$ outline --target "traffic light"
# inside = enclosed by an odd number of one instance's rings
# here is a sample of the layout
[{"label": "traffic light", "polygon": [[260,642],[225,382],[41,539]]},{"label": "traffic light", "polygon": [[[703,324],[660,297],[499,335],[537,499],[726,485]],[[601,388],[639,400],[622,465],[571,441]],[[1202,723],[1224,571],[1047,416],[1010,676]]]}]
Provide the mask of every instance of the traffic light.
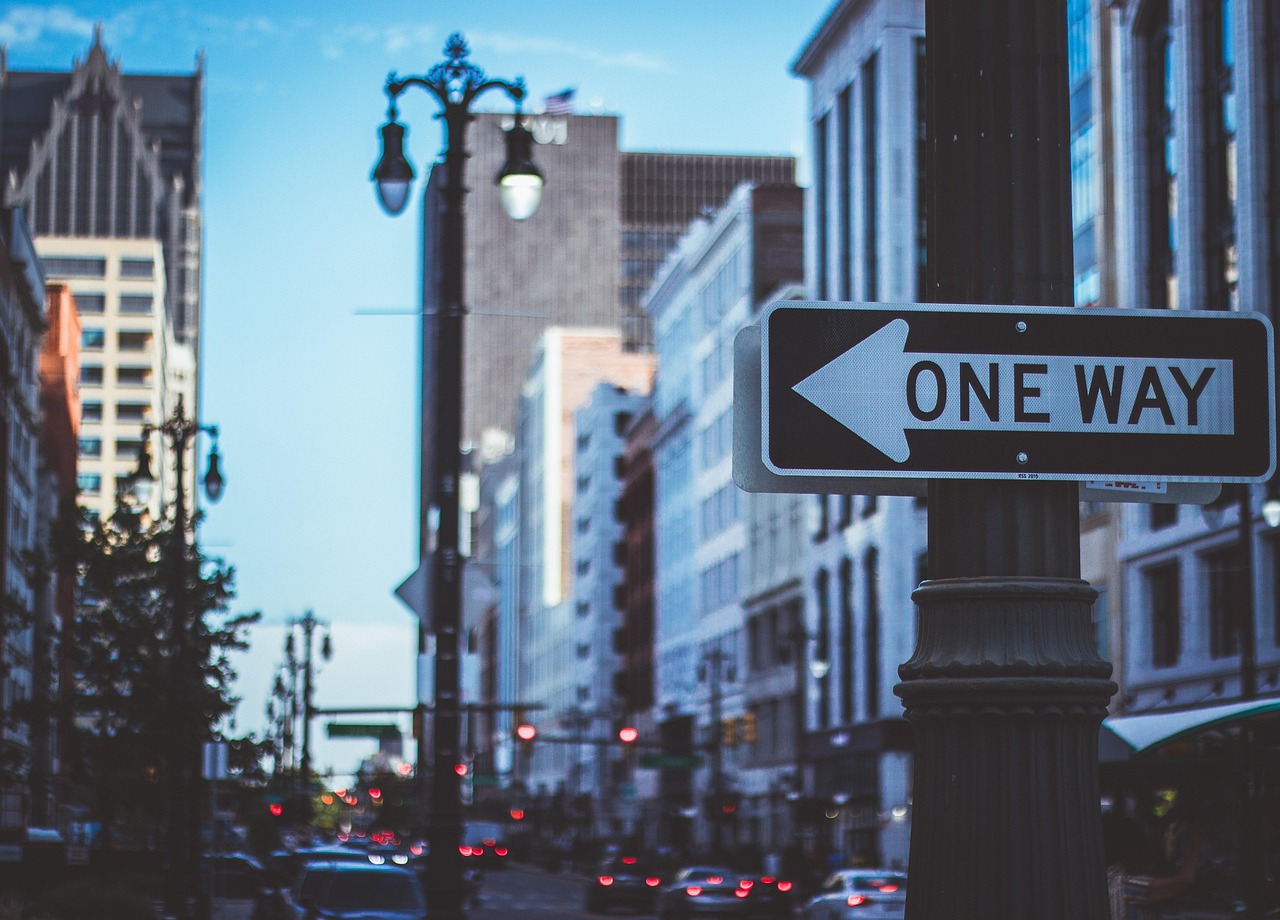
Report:
[{"label": "traffic light", "polygon": [[725,747],[732,747],[736,745],[737,741],[737,720],[733,717],[722,719],[721,724],[721,744]]},{"label": "traffic light", "polygon": [[519,722],[514,728],[513,733],[520,745],[522,751],[526,753],[531,753],[533,749],[533,744],[537,736],[537,730],[535,726],[529,723]]},{"label": "traffic light", "polygon": [[758,727],[757,716],[754,711],[749,711],[741,718],[740,733],[742,742],[746,744],[753,744],[757,741],[758,733]]}]

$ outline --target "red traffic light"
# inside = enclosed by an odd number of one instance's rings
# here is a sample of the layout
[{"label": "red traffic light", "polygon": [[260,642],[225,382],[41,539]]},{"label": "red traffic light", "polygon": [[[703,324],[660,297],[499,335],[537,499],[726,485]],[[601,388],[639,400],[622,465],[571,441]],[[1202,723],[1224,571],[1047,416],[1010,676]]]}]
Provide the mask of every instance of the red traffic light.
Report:
[{"label": "red traffic light", "polygon": [[537,730],[535,726],[526,723],[518,725],[515,730],[516,737],[520,740],[526,742],[532,741],[536,738]]},{"label": "red traffic light", "polygon": [[636,741],[638,737],[638,731],[633,727],[627,726],[619,729],[618,734],[619,739],[626,744],[630,744]]}]

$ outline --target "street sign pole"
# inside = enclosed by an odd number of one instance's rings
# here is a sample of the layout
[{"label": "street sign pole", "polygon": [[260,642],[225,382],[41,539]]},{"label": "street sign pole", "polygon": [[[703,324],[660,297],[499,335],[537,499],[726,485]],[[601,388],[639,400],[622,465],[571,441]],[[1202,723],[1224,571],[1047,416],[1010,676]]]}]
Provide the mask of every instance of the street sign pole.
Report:
[{"label": "street sign pole", "polygon": [[[1115,685],[1091,638],[1090,611],[1096,592],[1080,579],[1078,489],[1074,482],[937,479],[929,487],[928,579],[912,595],[920,609],[917,644],[896,688],[917,737],[907,920],[1026,920],[1104,920],[1108,916],[1097,771],[1097,735]],[[1073,292],[1069,176],[1069,128],[1065,0],[1026,3],[1019,0],[926,0],[928,164],[928,302],[1069,306]]]}]

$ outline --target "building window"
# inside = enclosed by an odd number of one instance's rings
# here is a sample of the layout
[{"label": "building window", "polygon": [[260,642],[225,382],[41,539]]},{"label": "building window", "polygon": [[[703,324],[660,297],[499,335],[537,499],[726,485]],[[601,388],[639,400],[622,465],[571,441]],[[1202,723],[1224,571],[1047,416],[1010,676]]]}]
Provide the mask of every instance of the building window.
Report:
[{"label": "building window", "polygon": [[116,406],[116,420],[122,422],[143,422],[149,418],[151,411],[151,405],[147,403],[120,402]]},{"label": "building window", "polygon": [[837,267],[839,280],[839,298],[847,301],[853,299],[852,286],[852,200],[853,196],[850,140],[852,131],[851,104],[852,88],[847,84],[839,94],[837,101],[837,169],[838,175],[837,204],[839,228],[840,259]]},{"label": "building window", "polygon": [[1171,503],[1154,503],[1147,506],[1149,529],[1153,531],[1176,525],[1178,505]]},{"label": "building window", "polygon": [[1093,629],[1095,647],[1100,657],[1109,661],[1109,648],[1107,618],[1108,610],[1108,590],[1105,584],[1094,585],[1098,593],[1092,608],[1091,621]]},{"label": "building window", "polygon": [[80,492],[89,495],[95,495],[100,493],[101,489],[101,475],[94,473],[79,473],[77,476],[77,485]]},{"label": "building window", "polygon": [[1239,310],[1238,283],[1239,272],[1235,222],[1237,189],[1236,100],[1234,89],[1234,0],[1213,0],[1203,6],[1206,86],[1205,150],[1208,192],[1205,210],[1209,293],[1208,308],[1220,310]]},{"label": "building window", "polygon": [[152,279],[154,275],[154,261],[150,258],[121,258],[119,266],[119,277],[123,279]]},{"label": "building window", "polygon": [[117,439],[115,442],[115,456],[119,459],[127,459],[131,460],[136,459],[140,456],[142,447],[142,441],[137,439]]},{"label": "building window", "polygon": [[915,251],[917,298],[922,301],[929,301],[927,270],[928,239],[927,226],[928,147],[926,56],[926,44],[924,38],[916,38],[914,42],[915,52],[915,108],[916,128],[915,151],[916,156],[915,175]]},{"label": "building window", "polygon": [[864,558],[865,627],[864,648],[866,688],[866,713],[869,721],[879,718],[880,660],[879,650],[880,640],[880,616],[878,583],[879,575],[878,552],[874,547],[867,549]]},{"label": "building window", "polygon": [[148,295],[122,295],[119,299],[119,313],[127,315],[151,315],[153,308],[153,298]]},{"label": "building window", "polygon": [[82,457],[90,457],[92,458],[101,457],[102,453],[102,440],[99,438],[82,438],[79,439],[79,455]]},{"label": "building window", "polygon": [[846,494],[839,496],[839,510],[837,524],[837,528],[842,529],[847,528],[852,522],[852,514],[853,496]]},{"label": "building window", "polygon": [[101,314],[105,313],[105,295],[75,292],[74,296],[77,312],[82,315]]},{"label": "building window", "polygon": [[[824,568],[818,570],[815,580],[815,589],[817,609],[817,638],[815,652],[816,660],[830,662],[830,609],[828,593],[829,581],[829,572]],[[830,701],[830,680],[820,680],[817,710],[817,727],[826,728],[829,723]]]},{"label": "building window", "polygon": [[117,368],[117,383],[123,386],[146,386],[150,381],[151,369],[146,367],[121,366]]},{"label": "building window", "polygon": [[854,641],[853,562],[847,556],[841,560],[838,572],[838,588],[840,608],[839,663],[838,673],[840,682],[839,697],[839,721],[844,724],[854,720]]},{"label": "building window", "polygon": [[98,386],[103,384],[103,367],[99,365],[82,365],[80,372],[79,381],[82,386]]},{"label": "building window", "polygon": [[151,340],[151,334],[147,332],[129,331],[119,331],[118,335],[117,348],[123,352],[138,352],[145,351]]},{"label": "building window", "polygon": [[1177,105],[1173,47],[1169,23],[1168,0],[1156,0],[1149,5],[1141,35],[1145,84],[1145,102],[1146,122],[1145,153],[1148,187],[1148,307],[1173,309],[1178,307],[1176,224],[1177,178],[1175,116]]},{"label": "building window", "polygon": [[878,500],[876,495],[866,495],[863,500],[861,516],[865,519],[874,516],[878,507]]},{"label": "building window", "polygon": [[878,213],[878,150],[877,55],[873,53],[862,65],[863,137],[864,261],[864,282],[865,300],[872,301],[878,300],[878,235],[877,231]]},{"label": "building window", "polygon": [[106,258],[92,257],[61,256],[41,259],[46,277],[51,278],[104,278],[106,274]]},{"label": "building window", "polygon": [[825,300],[828,296],[827,276],[828,272],[828,186],[829,182],[827,149],[829,128],[829,115],[824,115],[818,121],[815,127],[814,183],[815,227],[816,234],[815,245],[816,264],[815,269],[815,293],[818,300]]},{"label": "building window", "polygon": [[102,403],[98,402],[84,402],[82,405],[82,413],[81,418],[82,422],[98,422],[102,421],[103,415],[103,410]]},{"label": "building window", "polygon": [[84,328],[81,334],[81,348],[85,351],[97,351],[103,349],[105,342],[105,330],[98,328]]},{"label": "building window", "polygon": [[1240,548],[1238,544],[1204,555],[1204,568],[1206,577],[1209,638],[1209,650],[1211,658],[1223,658],[1238,655],[1238,637],[1241,626],[1241,601],[1243,597],[1243,570]]},{"label": "building window", "polygon": [[1144,573],[1147,585],[1152,644],[1152,665],[1156,668],[1168,668],[1177,665],[1181,651],[1180,586],[1180,565],[1175,561],[1150,568]]},{"label": "building window", "polygon": [[812,530],[814,542],[822,542],[826,540],[829,534],[829,520],[828,495],[815,495],[816,511],[814,525]]}]

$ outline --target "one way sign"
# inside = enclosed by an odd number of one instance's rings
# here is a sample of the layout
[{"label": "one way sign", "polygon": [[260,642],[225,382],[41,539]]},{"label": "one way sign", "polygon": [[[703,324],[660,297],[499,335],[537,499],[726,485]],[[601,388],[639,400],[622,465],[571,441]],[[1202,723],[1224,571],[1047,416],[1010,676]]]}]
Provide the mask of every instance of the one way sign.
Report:
[{"label": "one way sign", "polygon": [[1094,480],[1111,478],[1180,481],[1260,481],[1270,476],[1275,466],[1273,329],[1262,315],[1200,311],[1086,310],[998,306],[855,304],[782,301],[769,306],[762,317],[762,445],[764,465],[778,475]]}]

